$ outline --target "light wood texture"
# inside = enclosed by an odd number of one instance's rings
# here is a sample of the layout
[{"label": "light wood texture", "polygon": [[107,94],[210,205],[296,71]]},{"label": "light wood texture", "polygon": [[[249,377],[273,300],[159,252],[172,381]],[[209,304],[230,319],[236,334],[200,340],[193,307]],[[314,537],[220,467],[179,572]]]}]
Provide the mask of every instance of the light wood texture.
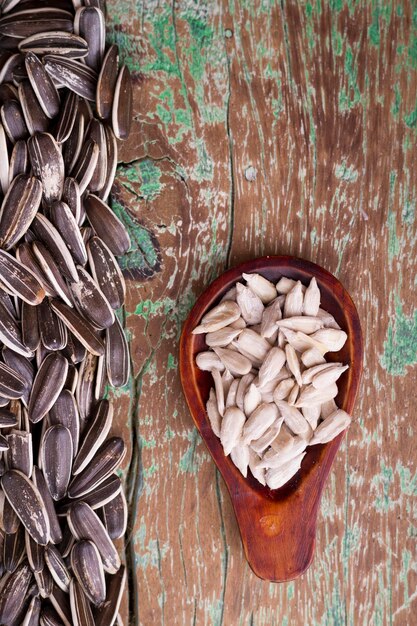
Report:
[{"label": "light wood texture", "polygon": [[[131,572],[131,623],[136,624],[255,626],[412,625],[417,613],[417,490],[415,404],[415,381],[417,356],[416,241],[417,24],[414,3],[329,0],[320,2],[219,0],[196,2],[108,0],[108,27],[133,72],[136,119],[130,139],[120,150],[123,161],[114,190],[115,206],[131,230],[135,250],[120,260],[130,278],[126,317],[131,339],[134,379],[128,392],[118,394],[118,427],[131,443],[126,465],[131,523],[127,554]],[[314,561],[308,572],[294,582],[274,586],[257,579],[246,563],[228,492],[194,426],[181,392],[178,374],[178,343],[181,326],[199,293],[227,266],[258,255],[294,254],[315,261],[336,275],[350,292],[358,308],[365,337],[365,369],[355,413],[356,421],[338,453],[323,495]]]}]

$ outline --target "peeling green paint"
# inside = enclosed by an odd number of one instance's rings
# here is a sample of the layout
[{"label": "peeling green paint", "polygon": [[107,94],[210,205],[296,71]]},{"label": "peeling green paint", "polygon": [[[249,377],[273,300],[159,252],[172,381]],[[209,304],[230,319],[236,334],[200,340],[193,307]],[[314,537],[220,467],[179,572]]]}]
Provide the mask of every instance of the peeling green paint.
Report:
[{"label": "peeling green paint", "polygon": [[171,298],[164,298],[154,302],[150,299],[144,300],[138,303],[135,309],[134,314],[144,318],[147,322],[150,316],[162,314],[164,316],[171,314],[175,306],[175,301]]},{"label": "peeling green paint", "polygon": [[402,304],[397,297],[395,307],[395,313],[394,320],[389,322],[387,338],[384,344],[384,352],[380,359],[382,367],[389,373],[394,376],[403,375],[407,372],[407,367],[417,363],[417,308],[409,318],[404,314]]},{"label": "peeling green paint", "polygon": [[391,267],[393,259],[397,256],[400,250],[400,246],[396,231],[396,215],[390,210],[388,213],[387,223],[388,227],[388,258],[390,267]]},{"label": "peeling green paint", "polygon": [[347,78],[347,88],[343,87],[341,90],[339,97],[339,105],[341,112],[350,109],[361,102],[361,95],[358,84],[357,79],[358,70],[357,65],[357,60],[355,60],[352,49],[348,44],[345,53],[345,61],[344,65],[345,69],[345,74]]},{"label": "peeling green paint", "polygon": [[173,354],[169,353],[168,355],[167,362],[167,370],[176,370],[178,366],[178,363],[176,358]]},{"label": "peeling green paint", "polygon": [[337,164],[335,168],[335,174],[338,179],[348,182],[355,182],[358,177],[358,171],[353,168],[352,166],[348,166],[346,161],[344,161],[340,164]]},{"label": "peeling green paint", "polygon": [[188,438],[190,442],[190,445],[186,451],[182,456],[179,461],[178,467],[181,473],[188,473],[195,474],[198,470],[198,464],[195,458],[195,451],[196,447],[199,437],[197,430],[195,428],[189,433]]}]

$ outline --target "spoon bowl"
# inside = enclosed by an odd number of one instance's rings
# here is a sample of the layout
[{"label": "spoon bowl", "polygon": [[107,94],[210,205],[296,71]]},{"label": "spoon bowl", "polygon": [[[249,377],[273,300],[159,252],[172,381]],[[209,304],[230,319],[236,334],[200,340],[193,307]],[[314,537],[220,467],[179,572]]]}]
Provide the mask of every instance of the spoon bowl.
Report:
[{"label": "spoon bowl", "polygon": [[193,335],[192,331],[202,318],[245,273],[258,273],[275,283],[283,276],[301,281],[305,286],[315,276],[321,292],[321,307],[331,313],[348,336],[345,346],[337,353],[328,353],[325,359],[349,364],[349,368],[338,381],[337,405],[348,413],[352,412],[362,373],[363,347],[359,317],[351,297],[342,285],[332,274],[312,262],[288,256],[269,256],[249,261],[227,271],[214,281],[197,301],[184,324],[180,345],[180,374],[184,392],[192,417],[214,460],[227,486],[235,512],[247,560],[256,575],[268,581],[283,582],[291,580],[302,574],[310,566],[314,553],[318,509],[323,489],[337,451],[346,432],[342,432],[330,443],[308,447],[300,469],[294,477],[281,488],[273,490],[261,485],[248,470],[248,477],[244,478],[229,457],[225,457],[220,441],[212,431],[205,408],[213,382],[211,373],[199,370],[195,362],[196,355],[207,348],[204,335]]}]

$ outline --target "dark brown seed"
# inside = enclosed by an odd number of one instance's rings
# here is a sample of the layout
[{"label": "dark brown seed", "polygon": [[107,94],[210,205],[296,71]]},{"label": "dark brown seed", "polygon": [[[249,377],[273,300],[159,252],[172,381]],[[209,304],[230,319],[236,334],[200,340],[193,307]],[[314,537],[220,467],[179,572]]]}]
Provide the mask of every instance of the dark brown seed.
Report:
[{"label": "dark brown seed", "polygon": [[36,375],[33,385],[28,408],[30,421],[33,423],[40,421],[50,409],[55,402],[62,390],[66,379],[68,368],[68,362],[59,352],[54,352],[47,355],[42,362]]},{"label": "dark brown seed", "polygon": [[99,147],[95,141],[89,139],[83,145],[76,163],[71,173],[78,183],[81,195],[86,190],[92,178],[98,161],[99,153]]},{"label": "dark brown seed", "polygon": [[[88,226],[86,226],[80,228],[80,233],[81,231],[83,239],[85,243],[86,245],[90,239],[94,236],[94,232],[92,228]],[[85,210],[84,212],[84,218],[85,216]]]},{"label": "dark brown seed", "polygon": [[123,66],[120,70],[116,83],[112,108],[112,125],[115,136],[119,139],[126,139],[129,135],[132,121],[133,107],[133,96],[131,78],[129,70],[127,66]]},{"label": "dark brown seed", "polygon": [[13,302],[12,301],[10,295],[1,289],[0,290],[0,301],[10,314],[16,321],[18,317],[16,309]]},{"label": "dark brown seed", "polygon": [[60,105],[60,98],[57,90],[50,76],[46,70],[43,64],[34,52],[27,52],[25,56],[25,64],[28,76],[39,103],[46,116],[51,119],[55,117],[59,113]]},{"label": "dark brown seed", "polygon": [[35,355],[36,359],[36,367],[39,369],[46,356],[51,353],[44,347],[42,343],[40,343],[37,350]]},{"label": "dark brown seed", "polygon": [[33,251],[33,245],[26,243],[21,243],[16,250],[16,258],[34,274],[44,290],[46,295],[50,297],[56,296],[57,292],[48,278],[48,277],[41,267]]},{"label": "dark brown seed", "polygon": [[10,174],[9,160],[6,135],[2,124],[0,122],[0,185],[2,193],[6,195],[9,184],[9,172]]},{"label": "dark brown seed", "polygon": [[75,365],[71,363],[69,363],[69,365],[67,377],[65,384],[64,389],[70,391],[71,394],[74,394],[76,389],[78,378],[78,371]]},{"label": "dark brown seed", "polygon": [[39,544],[33,540],[29,533],[25,530],[25,542],[26,552],[30,566],[33,572],[41,572],[45,564],[44,555],[44,547]]},{"label": "dark brown seed", "polygon": [[32,357],[32,351],[27,348],[23,343],[21,331],[14,318],[0,300],[0,339],[4,345],[24,356],[28,357]]},{"label": "dark brown seed", "polygon": [[58,614],[55,610],[51,605],[47,605],[42,608],[40,619],[40,626],[63,626],[63,623],[60,618]]},{"label": "dark brown seed", "polygon": [[85,469],[107,437],[112,423],[113,415],[112,405],[106,400],[102,400],[98,405],[95,411],[95,415],[90,424],[87,425],[86,429],[80,449],[74,461],[73,468],[73,475],[78,474]]},{"label": "dark brown seed", "polygon": [[107,381],[106,361],[105,356],[98,357],[96,374],[96,378],[94,392],[94,396],[96,400],[100,400],[104,396],[105,392],[105,388]]},{"label": "dark brown seed", "polygon": [[113,324],[115,319],[113,310],[96,283],[83,267],[77,266],[79,281],[70,285],[70,289],[76,306],[80,313],[90,320],[95,326],[101,329],[108,328]]},{"label": "dark brown seed", "polygon": [[88,352],[80,366],[76,392],[76,400],[81,420],[86,420],[90,419],[94,408],[95,399],[94,398],[95,380],[98,360],[97,356]]},{"label": "dark brown seed", "polygon": [[42,343],[47,350],[54,351],[61,350],[66,346],[67,340],[67,330],[61,321],[52,310],[46,298],[39,306],[38,316],[39,324],[39,329]]},{"label": "dark brown seed", "polygon": [[49,427],[46,431],[42,439],[40,450],[42,470],[51,495],[54,500],[60,500],[66,495],[68,483],[70,479],[73,454],[71,432],[65,427],[59,424]]},{"label": "dark brown seed", "polygon": [[52,77],[56,84],[63,85],[88,100],[94,101],[97,79],[97,74],[90,68],[75,60],[54,55],[45,55],[44,59],[45,67],[48,72]]},{"label": "dark brown seed", "polygon": [[55,510],[55,504],[51,496],[43,474],[41,470],[38,467],[34,466],[33,471],[32,478],[41,495],[48,515],[50,527],[50,539],[52,543],[59,544],[62,540],[62,531]]},{"label": "dark brown seed", "polygon": [[56,314],[58,315],[67,327],[90,352],[98,356],[104,354],[104,344],[92,324],[78,313],[58,300],[52,300],[51,305]]},{"label": "dark brown seed", "polygon": [[34,352],[39,345],[40,341],[37,312],[37,307],[30,305],[23,301],[22,306],[21,322],[22,326],[22,341],[29,353]]},{"label": "dark brown seed", "polygon": [[72,439],[73,457],[77,455],[78,451],[80,432],[80,424],[78,411],[75,399],[71,392],[66,389],[64,389],[57,398],[55,403],[51,408],[49,412],[50,425],[60,424],[66,427],[71,434]]},{"label": "dark brown seed", "polygon": [[75,539],[68,525],[69,524],[65,524],[62,541],[59,543],[58,548],[61,554],[64,558],[68,557],[75,542]]},{"label": "dark brown seed", "polygon": [[39,55],[44,55],[49,54],[56,55],[68,58],[82,58],[86,56],[88,52],[88,43],[81,37],[70,32],[58,31],[53,32],[46,32],[35,34],[19,43],[19,49],[23,52],[33,52]]},{"label": "dark brown seed", "polygon": [[71,576],[60,553],[56,547],[53,544],[46,546],[44,555],[47,567],[48,567],[55,582],[63,591],[68,592]]},{"label": "dark brown seed", "polygon": [[41,180],[43,189],[43,196],[46,204],[50,204],[55,201],[60,200],[62,193],[65,176],[64,163],[61,152],[57,143],[51,134],[47,133],[35,133],[28,141],[28,149],[34,175]]},{"label": "dark brown seed", "polygon": [[112,188],[116,173],[118,157],[117,141],[112,129],[110,126],[106,125],[105,128],[106,139],[107,155],[107,164],[106,181],[102,189],[96,194],[104,201],[106,202]]},{"label": "dark brown seed", "polygon": [[89,194],[84,200],[84,206],[90,223],[96,233],[106,244],[116,256],[122,255],[127,252],[130,246],[130,239],[127,230],[123,224],[107,204],[93,194]]},{"label": "dark brown seed", "polygon": [[12,399],[16,399],[21,398],[25,390],[25,380],[13,369],[4,363],[0,363],[0,396]]},{"label": "dark brown seed", "polygon": [[81,235],[77,222],[68,205],[64,202],[59,201],[53,204],[50,209],[50,216],[52,222],[62,237],[77,264],[84,265],[87,263],[87,255],[86,248]]},{"label": "dark brown seed", "polygon": [[43,300],[45,293],[35,276],[23,265],[16,260],[12,255],[3,250],[0,250],[0,280],[12,293],[28,303],[34,305],[38,304]]},{"label": "dark brown seed", "polygon": [[63,239],[53,224],[42,214],[38,213],[32,224],[32,229],[35,234],[45,245],[54,257],[56,263],[59,267],[64,275],[71,281],[78,281],[78,274],[72,257]]},{"label": "dark brown seed", "polygon": [[78,498],[90,492],[108,478],[121,463],[126,453],[126,448],[122,439],[118,437],[112,437],[105,442],[98,451],[95,457],[83,472],[74,477],[68,489],[68,496],[73,499]]},{"label": "dark brown seed", "polygon": [[73,127],[70,134],[63,147],[63,155],[65,167],[67,172],[71,172],[75,165],[76,161],[77,161],[83,144],[85,125],[85,120],[83,115],[77,114]]},{"label": "dark brown seed", "polygon": [[25,538],[23,526],[20,523],[17,532],[11,534],[5,533],[3,551],[3,561],[5,569],[9,572],[14,572],[21,562],[25,552]]},{"label": "dark brown seed", "polygon": [[7,439],[9,444],[9,449],[7,452],[7,465],[9,469],[18,470],[30,478],[32,474],[33,466],[33,453],[32,434],[24,431],[14,431],[7,435]]},{"label": "dark brown seed", "polygon": [[10,141],[14,144],[16,141],[26,139],[28,132],[21,107],[19,102],[11,99],[3,104],[0,111],[3,127]]},{"label": "dark brown seed", "polygon": [[9,446],[8,442],[6,437],[0,434],[0,453],[8,450]]},{"label": "dark brown seed", "polygon": [[14,246],[19,239],[23,236],[30,226],[39,208],[42,196],[42,186],[39,180],[26,174],[19,174],[11,183],[6,195],[2,204],[0,216],[0,246],[8,250]]},{"label": "dark brown seed", "polygon": [[49,125],[49,120],[42,109],[37,98],[36,94],[31,85],[29,79],[24,79],[19,83],[18,92],[23,114],[30,135],[36,132],[47,132]]},{"label": "dark brown seed", "polygon": [[[25,390],[22,397],[23,402],[27,407],[30,391],[34,377],[34,367],[28,359],[4,346],[1,354],[3,354],[3,358],[6,364],[17,372],[18,372],[25,382]],[[1,417],[0,419],[0,425],[1,423]]]},{"label": "dark brown seed", "polygon": [[115,387],[121,387],[127,384],[129,379],[130,373],[129,348],[123,329],[117,317],[112,327],[106,329],[106,357],[107,375],[110,383]]},{"label": "dark brown seed", "polygon": [[12,428],[16,426],[17,426],[17,420],[15,414],[10,411],[10,410],[4,408],[0,408],[0,429],[7,428]]},{"label": "dark brown seed", "polygon": [[68,12],[60,9],[52,8],[42,8],[34,10],[29,9],[13,12],[5,16],[0,19],[0,34],[15,38],[17,44],[19,39],[24,39],[36,33],[41,32],[60,30],[72,32],[73,26],[72,15]]},{"label": "dark brown seed", "polygon": [[21,53],[15,52],[1,65],[0,70],[0,83],[11,83],[13,76],[13,72],[15,67],[16,67],[21,63],[23,59],[23,55]]},{"label": "dark brown seed", "polygon": [[89,601],[86,596],[81,585],[75,578],[71,580],[69,591],[70,593],[70,603],[73,626],[95,626],[95,623]]},{"label": "dark brown seed", "polygon": [[86,349],[84,345],[69,331],[67,345],[64,351],[66,357],[75,365],[82,362],[86,355]]},{"label": "dark brown seed", "polygon": [[109,579],[106,602],[98,609],[95,615],[96,626],[113,626],[119,610],[126,583],[126,568],[122,565],[116,574]]},{"label": "dark brown seed", "polygon": [[127,524],[127,505],[123,490],[122,490],[116,497],[103,507],[104,519],[105,526],[111,539],[117,539],[125,535]]},{"label": "dark brown seed", "polygon": [[102,64],[98,79],[96,95],[97,113],[100,118],[106,120],[110,119],[111,115],[113,99],[118,73],[119,59],[118,45],[111,45],[107,51]]},{"label": "dark brown seed", "polygon": [[76,180],[69,177],[65,179],[63,194],[63,200],[68,206],[77,223],[80,224],[81,206],[81,196],[79,186]]},{"label": "dark brown seed", "polygon": [[17,470],[9,470],[1,477],[1,484],[7,498],[17,514],[25,528],[34,540],[41,545],[46,545],[50,537],[49,519],[40,493],[32,481],[24,474]]},{"label": "dark brown seed", "polygon": [[126,291],[125,281],[116,259],[106,244],[98,237],[92,237],[87,244],[87,251],[89,264],[93,276],[101,290],[113,309],[117,309],[124,303]]},{"label": "dark brown seed", "polygon": [[56,585],[54,585],[50,600],[55,610],[64,624],[64,626],[73,626],[71,622],[71,613],[69,601],[69,596],[64,592]]},{"label": "dark brown seed", "polygon": [[20,174],[27,174],[29,169],[29,160],[27,146],[26,142],[23,140],[18,140],[14,146],[12,152],[10,159],[9,176],[9,184]]},{"label": "dark brown seed", "polygon": [[81,7],[76,12],[74,23],[74,32],[78,34],[86,40],[88,44],[88,53],[85,59],[86,64],[93,69],[97,71],[100,69],[104,55],[105,45],[105,20],[103,12],[99,8],[91,7]]},{"label": "dark brown seed", "polygon": [[27,563],[22,563],[16,570],[7,580],[0,595],[0,624],[13,625],[17,623],[17,620],[25,604],[28,592],[32,579],[32,573]]},{"label": "dark brown seed", "polygon": [[[121,481],[116,474],[113,474],[104,481],[93,491],[82,496],[82,501],[89,505],[94,510],[102,507],[113,499],[121,491],[122,487]],[[66,514],[75,501],[73,500],[68,500],[59,508],[59,514]]]},{"label": "dark brown seed", "polygon": [[86,133],[86,138],[94,141],[97,145],[99,149],[97,163],[92,177],[88,185],[89,190],[94,192],[102,189],[106,182],[107,166],[107,147],[106,136],[103,123],[94,118],[90,120]]},{"label": "dark brown seed", "polygon": [[22,61],[14,67],[12,79],[15,86],[18,87],[20,83],[22,80],[26,80],[28,78],[26,69],[23,58]]},{"label": "dark brown seed", "polygon": [[96,546],[92,541],[82,540],[74,544],[71,553],[71,567],[83,591],[94,606],[100,606],[104,601],[106,597],[106,588],[103,564],[101,560],[100,554]]},{"label": "dark brown seed", "polygon": [[6,533],[11,535],[16,533],[18,531],[20,524],[20,520],[16,513],[9,502],[5,497],[3,505],[3,528]]},{"label": "dark brown seed", "polygon": [[109,573],[114,574],[120,567],[120,559],[116,549],[105,528],[96,513],[85,502],[76,502],[71,508],[68,514],[68,523],[73,533],[77,540],[85,539],[93,542],[96,546],[100,554],[103,564],[104,570]]},{"label": "dark brown seed", "polygon": [[11,83],[2,83],[0,86],[0,105],[9,100],[18,100],[18,91],[15,85]]},{"label": "dark brown seed", "polygon": [[72,131],[78,110],[78,103],[79,99],[78,95],[71,91],[68,92],[61,107],[59,116],[55,130],[55,136],[58,143],[66,142]]},{"label": "dark brown seed", "polygon": [[[67,284],[61,274],[61,272],[50,251],[40,242],[33,242],[32,249],[36,259],[43,273],[47,278],[48,281],[56,295],[59,295],[61,299],[69,305],[72,306],[70,294]],[[53,293],[51,297],[55,297]]]},{"label": "dark brown seed", "polygon": [[48,568],[46,566],[39,572],[34,572],[34,576],[39,590],[40,595],[43,599],[50,597],[53,589],[53,580]]},{"label": "dark brown seed", "polygon": [[27,610],[24,618],[20,626],[39,626],[39,622],[41,609],[41,600],[36,596],[32,598],[32,599]]}]

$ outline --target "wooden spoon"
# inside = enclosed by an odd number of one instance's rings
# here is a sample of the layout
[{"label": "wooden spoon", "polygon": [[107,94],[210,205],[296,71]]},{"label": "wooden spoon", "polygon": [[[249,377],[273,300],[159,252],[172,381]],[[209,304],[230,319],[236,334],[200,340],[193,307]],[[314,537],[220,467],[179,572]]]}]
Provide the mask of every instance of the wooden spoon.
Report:
[{"label": "wooden spoon", "polygon": [[205,407],[213,381],[210,373],[200,371],[195,364],[195,358],[198,353],[207,349],[203,335],[192,335],[192,330],[197,326],[201,319],[241,277],[243,273],[259,273],[275,283],[283,276],[302,281],[306,285],[315,276],[321,292],[321,306],[333,315],[340,326],[348,335],[347,343],[339,353],[328,353],[326,358],[349,364],[349,368],[338,381],[339,393],[336,399],[338,406],[348,412],[352,412],[361,377],[363,353],[362,336],[358,314],[350,296],[339,281],[329,272],[317,265],[308,261],[288,256],[272,256],[251,260],[225,272],[201,295],[188,317],[183,328],[180,345],[180,375],[186,399],[195,423],[227,485],[236,515],[247,560],[255,574],[263,579],[276,582],[289,581],[302,574],[310,565],[313,557],[316,533],[317,515],[322,492],[336,454],[345,433],[341,433],[335,440],[323,445],[316,445],[309,448],[298,473],[284,486],[276,490],[264,487],[248,472],[248,478],[244,478],[229,457],[225,457],[220,441],[214,434],[208,420]]}]

